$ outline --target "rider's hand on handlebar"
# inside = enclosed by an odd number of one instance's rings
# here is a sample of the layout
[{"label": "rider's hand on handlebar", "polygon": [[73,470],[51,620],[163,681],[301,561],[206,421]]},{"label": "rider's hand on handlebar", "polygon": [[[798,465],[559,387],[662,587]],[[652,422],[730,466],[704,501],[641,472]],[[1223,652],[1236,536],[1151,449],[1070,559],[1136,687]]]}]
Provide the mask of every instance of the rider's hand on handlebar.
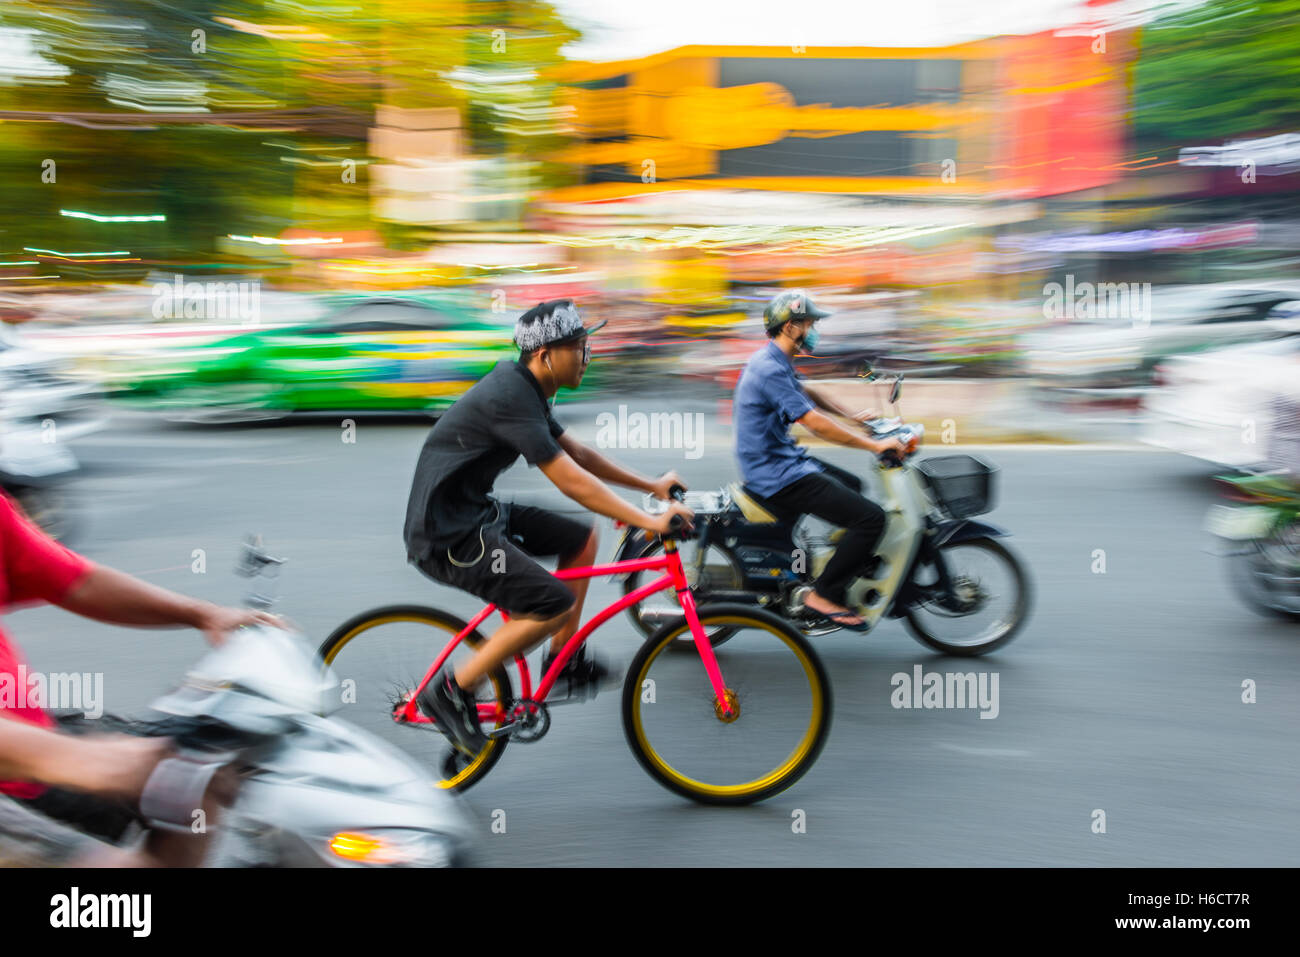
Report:
[{"label": "rider's hand on handlebar", "polygon": [[286,623],[275,615],[260,610],[212,605],[203,612],[196,626],[202,632],[209,643],[214,646],[220,646],[231,632],[241,627],[255,625],[267,625],[284,629]]},{"label": "rider's hand on handlebar", "polygon": [[878,455],[891,451],[901,458],[913,449],[914,437],[907,437],[895,436],[876,442],[874,451]]},{"label": "rider's hand on handlebar", "polygon": [[673,531],[672,525],[674,517],[680,515],[687,523],[687,528],[691,527],[691,520],[694,516],[693,511],[681,503],[673,502],[665,512],[653,517],[653,521],[641,526],[649,533],[661,536]]},{"label": "rider's hand on handlebar", "polygon": [[668,471],[652,482],[651,493],[661,500],[670,500],[673,486],[680,486],[684,491],[687,487],[686,483],[679,477],[675,471]]}]

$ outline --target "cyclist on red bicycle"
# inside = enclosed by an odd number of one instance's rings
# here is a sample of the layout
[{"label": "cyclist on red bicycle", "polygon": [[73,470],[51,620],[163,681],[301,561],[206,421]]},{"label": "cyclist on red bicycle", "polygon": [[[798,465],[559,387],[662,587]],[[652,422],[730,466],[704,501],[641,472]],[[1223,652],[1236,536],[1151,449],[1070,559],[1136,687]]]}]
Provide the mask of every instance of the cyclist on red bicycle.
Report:
[{"label": "cyclist on red bicycle", "polygon": [[[622,467],[567,434],[548,408],[559,387],[577,388],[590,361],[589,334],[604,326],[604,321],[586,328],[572,300],[553,300],[538,304],[518,318],[513,339],[521,354],[518,362],[499,363],[450,407],[429,432],[418,460],[403,529],[409,561],[430,579],[462,589],[508,613],[510,617],[473,656],[453,671],[449,662],[429,682],[416,702],[461,751],[476,755],[488,742],[479,724],[473,690],[488,673],[510,657],[526,652],[549,635],[554,636],[543,666],[544,672],[579,626],[587,580],[561,581],[533,560],[556,555],[560,569],[593,563],[599,540],[594,526],[539,508],[496,501],[490,494],[498,476],[522,456],[569,497],[592,511],[660,535],[668,531],[675,515],[691,518],[692,511],[673,502],[663,514],[651,515],[625,502],[605,485],[606,481],[668,499],[673,485],[685,485],[673,471],[652,480]],[[610,673],[600,662],[587,656],[584,644],[562,671],[571,688],[601,683]]]}]

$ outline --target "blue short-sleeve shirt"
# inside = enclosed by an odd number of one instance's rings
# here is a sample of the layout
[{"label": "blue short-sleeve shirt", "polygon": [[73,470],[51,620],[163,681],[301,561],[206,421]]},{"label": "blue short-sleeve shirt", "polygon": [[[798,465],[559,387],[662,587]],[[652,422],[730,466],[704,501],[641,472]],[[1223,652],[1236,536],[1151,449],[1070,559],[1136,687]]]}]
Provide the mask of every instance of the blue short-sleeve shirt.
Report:
[{"label": "blue short-sleeve shirt", "polygon": [[736,388],[733,406],[737,458],[744,484],[759,495],[771,496],[800,478],[822,471],[821,467],[789,434],[790,425],[815,407],[800,385],[790,360],[775,344],[770,342],[749,359]]}]

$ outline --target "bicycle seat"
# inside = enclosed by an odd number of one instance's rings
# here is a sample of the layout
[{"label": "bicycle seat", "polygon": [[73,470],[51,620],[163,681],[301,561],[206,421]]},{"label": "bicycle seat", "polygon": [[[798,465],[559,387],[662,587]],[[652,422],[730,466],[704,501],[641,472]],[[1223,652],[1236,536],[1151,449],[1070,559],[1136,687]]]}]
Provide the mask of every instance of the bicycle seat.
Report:
[{"label": "bicycle seat", "polygon": [[732,500],[740,509],[746,520],[754,524],[768,524],[781,521],[771,509],[770,503],[766,499],[746,488],[739,483],[734,483],[729,486],[729,490]]}]

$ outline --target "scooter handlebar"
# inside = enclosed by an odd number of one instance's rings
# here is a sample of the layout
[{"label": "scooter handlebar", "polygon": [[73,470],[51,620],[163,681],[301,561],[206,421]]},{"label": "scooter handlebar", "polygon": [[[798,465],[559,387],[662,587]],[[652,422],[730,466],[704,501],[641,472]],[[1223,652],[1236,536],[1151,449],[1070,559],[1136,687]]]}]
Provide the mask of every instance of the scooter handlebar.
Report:
[{"label": "scooter handlebar", "polygon": [[894,449],[889,449],[879,454],[880,460],[891,467],[901,466],[903,459],[912,455],[919,449],[924,432],[924,426],[918,422],[909,424],[883,432],[873,432],[876,439],[899,438],[906,440],[906,446],[901,457]]}]

